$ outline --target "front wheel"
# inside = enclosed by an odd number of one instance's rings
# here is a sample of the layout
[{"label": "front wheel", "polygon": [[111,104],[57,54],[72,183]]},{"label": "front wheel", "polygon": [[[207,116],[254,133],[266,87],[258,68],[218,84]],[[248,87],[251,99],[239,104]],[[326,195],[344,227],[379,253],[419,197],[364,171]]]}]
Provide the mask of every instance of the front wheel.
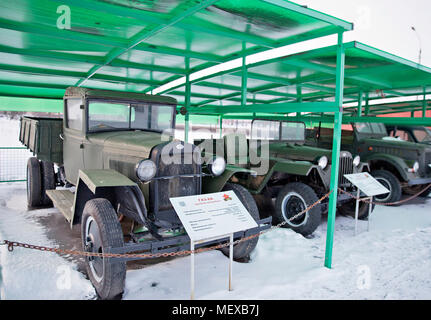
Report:
[{"label": "front wheel", "polygon": [[392,173],[388,171],[384,170],[376,170],[371,172],[371,175],[379,182],[390,191],[389,193],[376,196],[373,199],[374,202],[383,204],[388,203],[394,203],[400,201],[402,194],[402,190],[401,185],[397,177]]},{"label": "front wheel", "polygon": [[[356,206],[356,200],[353,199],[345,203],[339,207],[338,208],[340,214],[348,216],[355,218]],[[368,218],[369,214],[369,208],[370,204],[363,201],[362,200],[359,204],[358,217],[359,220],[365,220]],[[371,210],[372,211],[374,210],[375,206],[373,203]]]},{"label": "front wheel", "polygon": [[[81,234],[83,247],[86,252],[97,253],[102,253],[106,252],[107,248],[116,248],[124,246],[124,242],[122,230],[115,211],[109,201],[105,199],[99,198],[97,199],[89,200],[86,204],[83,211],[81,226]],[[100,298],[105,300],[117,298],[123,293],[126,273],[126,262],[116,262],[114,258],[86,257],[85,262],[88,275]]]},{"label": "front wheel", "polygon": [[302,183],[290,183],[281,190],[277,196],[275,206],[274,219],[277,224],[285,222],[284,228],[290,228],[296,232],[301,234],[306,237],[312,234],[320,224],[322,215],[321,205],[314,206],[314,208],[292,220],[292,218],[310,206],[318,201],[318,197],[312,188]]},{"label": "front wheel", "polygon": [[[233,191],[256,222],[259,220],[259,211],[255,201],[252,196],[243,186],[231,183],[227,183],[223,189],[223,191]],[[258,242],[258,235],[254,238],[238,243],[233,246],[233,259],[238,262],[245,262],[249,260],[250,254],[255,248]],[[229,257],[229,247],[225,247],[220,250],[225,256]]]}]

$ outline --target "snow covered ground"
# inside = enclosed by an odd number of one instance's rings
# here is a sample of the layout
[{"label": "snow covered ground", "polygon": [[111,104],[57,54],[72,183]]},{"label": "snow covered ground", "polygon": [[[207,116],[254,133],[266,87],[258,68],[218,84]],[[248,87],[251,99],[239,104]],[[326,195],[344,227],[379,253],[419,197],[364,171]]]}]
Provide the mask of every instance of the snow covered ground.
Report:
[{"label": "snow covered ground", "polygon": [[[370,232],[366,232],[367,222],[359,222],[360,235],[354,236],[354,219],[337,216],[335,227],[333,270],[323,268],[324,261],[326,234],[326,221],[322,222],[312,239],[306,239],[288,229],[275,230],[262,236],[249,264],[234,263],[234,291],[227,292],[228,260],[219,251],[203,253],[196,256],[196,298],[201,299],[407,299],[431,299],[431,198],[415,200],[401,207],[377,207],[372,216]],[[95,293],[91,284],[79,270],[77,263],[56,254],[17,248],[10,254],[5,246],[0,246],[0,277],[1,299],[95,299]],[[25,183],[0,184],[0,240],[5,239],[48,246],[61,246],[60,241],[52,237],[46,221],[57,219],[63,223],[56,208],[27,211]],[[124,299],[189,299],[190,258],[185,257],[128,271]],[[8,140],[2,139],[2,134],[14,141],[12,131],[16,132],[17,122],[0,120],[0,145]]]},{"label": "snow covered ground", "polygon": [[[234,263],[234,291],[227,292],[227,274],[228,260],[219,251],[197,254],[196,259],[196,298],[202,299],[431,299],[431,198],[415,200],[412,204],[394,208],[378,207],[373,213],[370,232],[366,232],[367,222],[359,222],[360,235],[354,236],[354,219],[337,217],[332,271],[323,267],[326,235],[326,222],[322,222],[313,239],[306,239],[288,229],[275,230],[261,237],[249,264]],[[47,253],[17,248],[10,254],[4,245],[0,249],[0,262],[3,281],[2,299],[94,299],[95,295],[91,284],[77,269],[77,265],[53,253]],[[26,210],[25,183],[0,184],[0,238],[49,246],[59,246],[56,241],[47,237],[48,230],[40,221],[40,217],[53,217],[60,214],[56,209]],[[125,299],[189,299],[190,258],[185,257],[127,272]]]}]

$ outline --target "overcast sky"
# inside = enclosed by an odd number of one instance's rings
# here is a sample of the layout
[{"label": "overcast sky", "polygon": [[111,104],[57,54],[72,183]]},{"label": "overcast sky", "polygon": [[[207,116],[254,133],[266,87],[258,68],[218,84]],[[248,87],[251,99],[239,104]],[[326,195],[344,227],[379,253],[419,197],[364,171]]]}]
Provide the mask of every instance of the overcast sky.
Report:
[{"label": "overcast sky", "polygon": [[421,39],[422,45],[422,64],[431,67],[431,0],[294,0],[297,4],[306,5],[310,8],[317,10],[354,23],[354,30],[350,32],[345,33],[345,41],[351,41],[356,40],[413,61],[418,62],[419,52],[419,41],[417,36],[411,27],[415,27]]}]

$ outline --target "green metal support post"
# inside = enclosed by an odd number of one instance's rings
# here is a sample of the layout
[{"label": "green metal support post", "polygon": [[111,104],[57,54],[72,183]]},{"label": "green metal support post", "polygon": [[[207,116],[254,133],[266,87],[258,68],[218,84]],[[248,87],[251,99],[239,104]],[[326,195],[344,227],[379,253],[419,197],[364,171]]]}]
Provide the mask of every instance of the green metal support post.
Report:
[{"label": "green metal support post", "polygon": [[363,94],[362,89],[359,94],[358,107],[358,112],[357,116],[360,117],[362,116],[362,113],[363,109],[362,111],[363,98]]},{"label": "green metal support post", "polygon": [[365,96],[366,101],[365,110],[365,116],[368,116],[369,114],[369,93],[367,92]]},{"label": "green metal support post", "polygon": [[335,104],[339,107],[339,111],[335,112],[334,117],[333,145],[332,152],[332,163],[330,189],[332,192],[329,199],[327,231],[325,259],[325,265],[328,269],[332,267],[332,255],[334,234],[334,230],[338,189],[339,161],[341,142],[342,118],[343,114],[342,107],[343,101],[344,81],[345,51],[343,45],[343,33],[338,34],[337,62],[336,75],[337,73],[336,84],[336,91]]},{"label": "green metal support post", "polygon": [[224,116],[220,115],[219,120],[219,131],[220,129],[219,137],[220,139],[224,136],[222,136],[223,124],[223,117]]},{"label": "green metal support post", "polygon": [[423,96],[422,113],[422,118],[425,118],[426,116],[427,105],[426,96],[426,87],[424,87],[423,90]]},{"label": "green metal support post", "polygon": [[248,72],[246,62],[246,57],[245,53],[246,49],[246,44],[247,43],[243,42],[243,48],[242,67],[242,72],[241,91],[241,105],[242,107],[246,106],[247,102],[247,88]]},{"label": "green metal support post", "polygon": [[189,118],[190,116],[188,110],[190,106],[191,97],[191,93],[190,72],[190,58],[186,56],[185,63],[187,73],[186,76],[185,97],[185,107],[187,111],[185,115],[184,137],[184,140],[186,143],[189,142]]}]

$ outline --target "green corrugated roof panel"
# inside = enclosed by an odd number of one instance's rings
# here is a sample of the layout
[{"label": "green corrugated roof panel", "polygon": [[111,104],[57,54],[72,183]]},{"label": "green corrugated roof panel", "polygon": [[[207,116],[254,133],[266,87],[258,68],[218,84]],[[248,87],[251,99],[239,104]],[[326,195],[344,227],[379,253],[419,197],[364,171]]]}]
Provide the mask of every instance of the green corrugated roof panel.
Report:
[{"label": "green corrugated roof panel", "polygon": [[[165,83],[183,76],[187,71],[185,67],[185,57],[190,58],[190,68],[194,71],[236,58],[243,54],[243,43],[246,43],[246,55],[296,42],[352,29],[352,24],[284,0],[156,0],[140,1],[118,0],[103,1],[89,0],[2,0],[0,4],[0,68],[2,75],[0,94],[52,98],[61,98],[64,87],[76,85],[117,90],[148,91]],[[71,14],[71,30],[57,29],[57,20],[61,14],[56,11],[61,6],[69,6]]]},{"label": "green corrugated roof panel", "polygon": [[[248,78],[247,89],[248,94],[264,94],[273,98],[270,102],[274,103],[285,102],[295,102],[301,99],[305,102],[328,101],[335,101],[337,46],[331,46],[247,65]],[[345,62],[345,79],[344,96],[345,102],[357,101],[360,93],[369,95],[369,100],[417,95],[431,92],[431,69],[358,42],[344,43],[346,57]],[[229,85],[237,92],[229,96],[220,95],[219,99],[228,110],[231,100],[241,96],[241,77],[237,69],[220,73],[213,78],[205,78],[205,84],[216,87],[221,83],[226,83],[229,78]],[[201,85],[198,79],[192,87],[192,95],[195,87]],[[209,102],[205,104],[210,107],[215,102]],[[202,107],[204,104],[198,104],[194,107]],[[232,75],[235,75],[235,81],[232,81]]]}]

